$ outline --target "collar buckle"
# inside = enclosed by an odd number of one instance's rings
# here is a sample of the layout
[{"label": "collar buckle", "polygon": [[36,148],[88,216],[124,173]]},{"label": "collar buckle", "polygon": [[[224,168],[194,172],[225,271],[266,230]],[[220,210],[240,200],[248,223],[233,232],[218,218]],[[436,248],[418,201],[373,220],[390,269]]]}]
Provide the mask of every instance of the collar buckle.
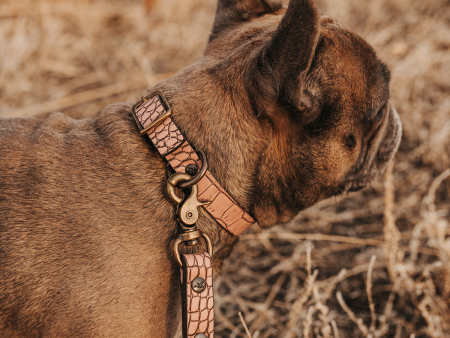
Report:
[{"label": "collar buckle", "polygon": [[[156,91],[146,96],[142,96],[140,101],[133,105],[132,110],[132,114],[138,127],[140,135],[144,135],[148,133],[152,129],[156,127],[161,124],[164,120],[172,115],[172,111],[170,106],[161,91]],[[165,109],[165,113],[154,121],[148,126],[144,128],[141,123],[137,115],[137,111],[140,106],[149,100],[153,99],[156,96],[158,96],[158,99]]]}]

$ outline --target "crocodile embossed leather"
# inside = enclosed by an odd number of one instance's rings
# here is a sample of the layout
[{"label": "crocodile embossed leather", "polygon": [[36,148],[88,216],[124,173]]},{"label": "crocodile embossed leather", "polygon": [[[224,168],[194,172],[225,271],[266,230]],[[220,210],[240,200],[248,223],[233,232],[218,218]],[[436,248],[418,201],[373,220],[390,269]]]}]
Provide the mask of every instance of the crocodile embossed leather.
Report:
[{"label": "crocodile embossed leather", "polygon": [[[238,205],[234,200],[221,186],[208,170],[206,174],[198,184],[199,193],[197,198],[202,202],[212,202],[205,207],[211,216],[215,218],[218,223],[234,235],[238,236],[256,221]],[[162,156],[165,157],[174,170],[179,173],[186,173],[186,167],[190,164],[196,164],[200,169],[201,165],[201,161],[193,149],[170,117],[167,117],[162,123],[151,129],[148,132],[150,139]],[[144,129],[151,125],[167,112],[162,100],[159,95],[154,95],[135,109],[133,107],[133,112],[141,125],[142,129]]]},{"label": "crocodile embossed leather", "polygon": [[[181,270],[182,315],[183,334],[183,338],[194,338],[198,335],[203,333],[208,338],[214,338],[214,318],[213,295],[213,274],[212,259],[208,253],[200,254],[186,254],[182,255],[183,268]],[[193,289],[204,290],[198,293]],[[202,285],[193,285],[193,283],[202,283]]]}]

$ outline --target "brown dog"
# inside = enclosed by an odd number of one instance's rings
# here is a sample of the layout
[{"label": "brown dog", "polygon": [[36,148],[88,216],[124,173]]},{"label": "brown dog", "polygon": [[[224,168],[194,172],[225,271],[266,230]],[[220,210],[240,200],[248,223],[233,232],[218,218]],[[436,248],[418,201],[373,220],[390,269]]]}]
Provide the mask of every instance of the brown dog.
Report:
[{"label": "brown dog", "polygon": [[[131,103],[109,105],[97,120],[72,120],[58,113],[45,120],[16,118],[0,121],[0,337],[172,337],[181,318],[178,268],[170,248],[177,234],[174,207],[164,195],[167,178],[166,165],[155,149],[140,136],[130,112]],[[162,91],[173,109],[173,118],[191,144],[207,153],[211,172],[236,201],[264,227],[289,221],[300,211],[325,198],[361,188],[384,169],[393,157],[400,141],[401,126],[397,113],[389,102],[389,72],[366,42],[329,18],[320,17],[312,0],[292,0],[288,9],[262,0],[219,0],[214,27],[203,58],[180,74],[162,82],[153,88]],[[213,240],[215,272],[238,239],[217,224],[203,209],[197,226]]]}]

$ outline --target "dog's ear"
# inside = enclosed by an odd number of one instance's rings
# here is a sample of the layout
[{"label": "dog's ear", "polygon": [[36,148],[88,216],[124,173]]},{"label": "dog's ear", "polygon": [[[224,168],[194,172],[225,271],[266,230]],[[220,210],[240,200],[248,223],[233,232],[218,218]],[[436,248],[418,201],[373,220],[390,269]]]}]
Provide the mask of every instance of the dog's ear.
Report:
[{"label": "dog's ear", "polygon": [[218,3],[216,11],[215,20],[212,32],[210,36],[210,41],[216,37],[225,29],[238,23],[249,20],[249,19],[278,11],[282,7],[281,3],[274,2],[263,0],[218,0]]},{"label": "dog's ear", "polygon": [[[255,98],[254,104],[259,114],[266,112],[273,103],[278,102],[290,108],[299,114],[303,112],[307,115],[313,113],[316,100],[313,94],[304,88],[304,81],[311,64],[315,51],[319,35],[319,14],[313,0],[291,0],[284,17],[269,41],[263,46],[250,69],[247,79],[247,85],[251,96]],[[311,116],[298,116],[300,121],[306,121],[311,120]]]}]

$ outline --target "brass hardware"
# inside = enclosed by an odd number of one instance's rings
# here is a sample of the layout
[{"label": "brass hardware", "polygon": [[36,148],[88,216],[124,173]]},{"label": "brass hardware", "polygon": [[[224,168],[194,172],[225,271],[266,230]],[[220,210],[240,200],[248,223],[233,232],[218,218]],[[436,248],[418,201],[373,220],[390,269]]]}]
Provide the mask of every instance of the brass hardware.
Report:
[{"label": "brass hardware", "polygon": [[[141,100],[135,104],[132,108],[132,114],[138,127],[140,135],[145,135],[148,131],[156,127],[162,123],[165,119],[172,115],[172,111],[171,108],[161,91],[156,91],[146,96],[141,97]],[[136,114],[136,110],[144,103],[150,99],[154,97],[154,96],[158,96],[166,111],[166,113],[153,122],[149,127],[143,128]]]},{"label": "brass hardware", "polygon": [[191,283],[191,286],[194,292],[199,293],[203,292],[206,288],[207,285],[205,280],[204,279],[200,277],[196,277]]},{"label": "brass hardware", "polygon": [[171,112],[167,112],[152,123],[151,125],[144,129],[140,130],[140,134],[143,135],[147,134],[149,130],[150,130],[156,127],[162,123],[164,122],[164,120],[170,116],[171,116]]},{"label": "brass hardware", "polygon": [[202,237],[200,230],[194,230],[192,231],[191,231],[183,233],[180,234],[177,240],[178,240],[181,242],[179,243],[188,241]]},{"label": "brass hardware", "polygon": [[198,208],[199,206],[208,205],[210,202],[205,203],[198,201],[197,196],[198,192],[198,188],[196,184],[192,186],[190,195],[183,201],[183,198],[177,195],[175,191],[175,188],[179,182],[186,181],[192,179],[192,176],[184,173],[179,173],[173,175],[170,177],[166,186],[168,196],[174,203],[179,205],[177,209],[177,215],[179,220],[182,225],[187,226],[193,226],[197,222],[199,215]]},{"label": "brass hardware", "polygon": [[189,175],[194,176],[198,173],[198,169],[196,165],[194,164],[190,164],[188,165],[187,165],[185,170]]},{"label": "brass hardware", "polygon": [[184,181],[178,184],[178,187],[183,188],[189,188],[193,186],[199,182],[204,176],[205,175],[208,168],[208,164],[207,159],[205,153],[201,150],[198,151],[198,152],[200,156],[200,160],[202,161],[202,167],[198,172],[196,176],[190,180]]},{"label": "brass hardware", "polygon": [[175,257],[180,267],[184,266],[183,265],[181,259],[181,257],[179,251],[179,245],[183,242],[187,242],[193,240],[195,240],[202,237],[206,240],[207,247],[207,251],[212,258],[212,244],[211,240],[207,234],[203,233],[199,230],[195,230],[185,233],[181,233],[177,239],[175,240],[174,247],[174,251]]},{"label": "brass hardware", "polygon": [[193,338],[208,338],[204,333],[200,333],[198,334]]},{"label": "brass hardware", "polygon": [[[195,178],[190,175],[185,173],[176,173],[169,178],[166,187],[166,191],[168,196],[174,204],[178,205],[176,214],[180,225],[181,231],[178,237],[175,241],[173,249],[177,261],[180,267],[182,267],[181,257],[179,251],[179,245],[184,242],[186,246],[193,246],[199,244],[199,238],[203,237],[206,241],[208,254],[212,257],[212,243],[208,235],[197,229],[196,225],[199,215],[198,207],[201,206],[208,205],[210,202],[203,203],[198,200],[198,187],[195,181],[190,187],[191,189],[189,196],[184,199],[176,194],[176,188],[180,186],[180,183],[191,182],[195,180],[199,181],[204,175],[207,169],[207,163],[205,154],[201,152],[203,164],[202,168]],[[200,178],[197,177],[201,174]]]},{"label": "brass hardware", "polygon": [[[182,173],[177,173],[173,175],[169,178],[169,179],[166,186],[166,193],[173,203],[178,205],[182,203],[183,202],[183,198],[178,196],[175,192],[175,188],[178,183],[182,181],[186,181],[192,178],[193,177],[188,174]],[[198,193],[198,188],[197,191]]]},{"label": "brass hardware", "polygon": [[197,239],[193,239],[195,240],[191,240],[187,242],[185,242],[185,246],[194,246],[199,244],[199,240]]}]

